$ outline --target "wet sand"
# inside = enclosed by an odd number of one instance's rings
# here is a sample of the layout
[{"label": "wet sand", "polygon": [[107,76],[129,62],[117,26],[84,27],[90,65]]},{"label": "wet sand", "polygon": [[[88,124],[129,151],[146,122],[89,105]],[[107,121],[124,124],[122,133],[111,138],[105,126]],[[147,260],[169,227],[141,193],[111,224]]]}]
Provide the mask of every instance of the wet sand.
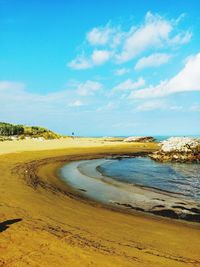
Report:
[{"label": "wet sand", "polygon": [[[49,142],[47,146],[43,142],[41,146],[34,143],[27,145],[21,141],[20,148],[12,144],[7,151],[4,143],[1,152],[5,153],[0,156],[0,212],[1,216],[0,227],[0,266],[111,266],[144,266],[200,266],[200,228],[197,224],[149,216],[141,213],[129,214],[117,211],[76,196],[67,185],[58,179],[58,169],[67,161],[96,158],[100,158],[106,155],[125,154],[144,151],[151,151],[156,148],[156,144],[123,144],[119,142],[104,142],[97,140],[87,140],[82,143],[77,140],[75,144],[57,144]],[[15,151],[18,153],[4,154]],[[24,150],[28,152],[19,152]]]},{"label": "wet sand", "polygon": [[113,161],[113,159],[105,159],[86,160],[76,161],[67,164],[60,169],[60,178],[70,186],[71,186],[74,191],[82,196],[86,196],[91,199],[98,202],[122,209],[128,210],[130,212],[135,210],[166,217],[190,221],[196,222],[200,223],[200,202],[188,198],[183,194],[186,192],[174,193],[156,188],[143,185],[133,184],[123,182],[104,175],[99,171],[100,165],[106,162]]}]

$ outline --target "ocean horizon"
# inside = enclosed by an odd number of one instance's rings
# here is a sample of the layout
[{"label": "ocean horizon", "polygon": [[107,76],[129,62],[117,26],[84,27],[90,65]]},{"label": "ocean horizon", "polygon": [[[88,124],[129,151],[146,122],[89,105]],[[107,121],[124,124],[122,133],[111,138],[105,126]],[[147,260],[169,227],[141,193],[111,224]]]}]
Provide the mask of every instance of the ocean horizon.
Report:
[{"label": "ocean horizon", "polygon": [[185,134],[181,135],[123,135],[125,136],[119,135],[120,136],[116,135],[95,135],[81,136],[77,136],[82,138],[86,137],[95,138],[127,138],[131,136],[151,136],[156,139],[156,141],[160,142],[168,139],[172,137],[185,137],[196,138],[200,138],[200,134],[196,135],[188,135]]}]

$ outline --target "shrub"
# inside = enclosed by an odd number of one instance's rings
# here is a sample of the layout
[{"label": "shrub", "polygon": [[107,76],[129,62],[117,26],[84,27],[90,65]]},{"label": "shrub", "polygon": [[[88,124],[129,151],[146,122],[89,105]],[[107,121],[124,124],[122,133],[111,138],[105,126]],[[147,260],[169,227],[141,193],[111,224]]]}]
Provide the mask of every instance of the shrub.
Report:
[{"label": "shrub", "polygon": [[19,139],[23,139],[27,136],[34,138],[42,137],[45,139],[53,139],[60,138],[61,136],[45,128],[37,126],[32,126],[16,125],[8,123],[2,122],[0,122],[0,136],[15,136],[15,135],[19,137]]}]

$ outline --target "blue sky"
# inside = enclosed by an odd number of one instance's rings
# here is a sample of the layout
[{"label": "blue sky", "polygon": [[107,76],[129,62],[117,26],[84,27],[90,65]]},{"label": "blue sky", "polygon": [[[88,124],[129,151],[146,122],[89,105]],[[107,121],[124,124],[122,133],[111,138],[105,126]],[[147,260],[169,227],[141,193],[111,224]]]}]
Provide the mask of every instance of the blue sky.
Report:
[{"label": "blue sky", "polygon": [[200,135],[200,119],[200,19],[199,14],[200,2],[192,0],[145,1],[121,0],[83,1],[77,0],[61,1],[18,1],[0,0],[0,70],[0,121],[8,121],[14,123],[35,124],[47,127],[64,134],[69,134],[73,131],[78,135]]}]

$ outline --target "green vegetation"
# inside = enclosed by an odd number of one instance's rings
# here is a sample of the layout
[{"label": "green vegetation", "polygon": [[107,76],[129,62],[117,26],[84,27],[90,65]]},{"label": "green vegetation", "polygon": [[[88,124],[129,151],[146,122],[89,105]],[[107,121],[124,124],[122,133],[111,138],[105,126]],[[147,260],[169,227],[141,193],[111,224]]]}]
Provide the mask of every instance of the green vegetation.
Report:
[{"label": "green vegetation", "polygon": [[15,125],[8,123],[0,122],[0,135],[3,136],[8,136],[19,135],[24,133],[24,129],[22,125]]},{"label": "green vegetation", "polygon": [[12,124],[3,122],[0,122],[0,141],[6,140],[10,140],[12,136],[13,137],[16,136],[20,139],[24,139],[27,137],[33,138],[37,138],[41,137],[45,139],[56,139],[61,137],[61,136],[45,128],[34,126],[16,125]]}]

